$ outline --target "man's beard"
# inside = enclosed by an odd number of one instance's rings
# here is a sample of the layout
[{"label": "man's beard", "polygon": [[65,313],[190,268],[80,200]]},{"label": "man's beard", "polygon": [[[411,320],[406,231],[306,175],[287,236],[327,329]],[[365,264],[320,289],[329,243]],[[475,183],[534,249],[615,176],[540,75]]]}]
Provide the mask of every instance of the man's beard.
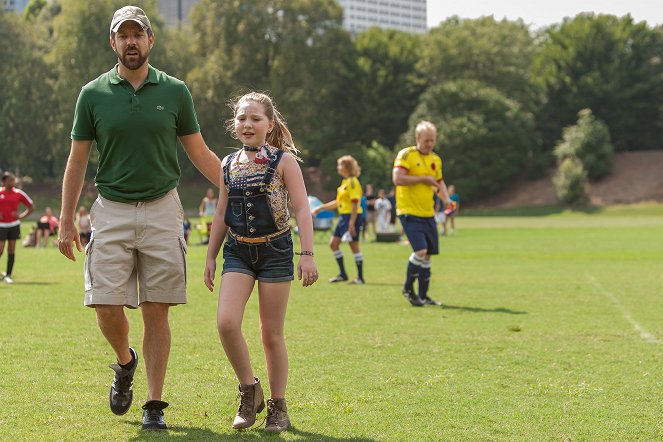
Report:
[{"label": "man's beard", "polygon": [[150,52],[148,48],[146,55],[139,52],[139,57],[133,60],[134,61],[129,61],[127,55],[121,56],[116,50],[116,54],[120,60],[123,66],[131,70],[136,70],[143,66],[147,60]]}]

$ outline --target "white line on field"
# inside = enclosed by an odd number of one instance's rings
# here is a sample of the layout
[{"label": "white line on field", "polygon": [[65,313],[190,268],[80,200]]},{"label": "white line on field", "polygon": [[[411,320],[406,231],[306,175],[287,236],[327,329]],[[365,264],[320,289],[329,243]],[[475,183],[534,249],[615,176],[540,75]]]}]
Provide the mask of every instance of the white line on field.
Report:
[{"label": "white line on field", "polygon": [[599,291],[616,305],[623,315],[626,320],[631,323],[635,330],[645,342],[656,344],[660,344],[662,342],[643,328],[638,322],[634,320],[630,313],[616,296],[600,284],[592,274],[588,274],[588,279]]}]

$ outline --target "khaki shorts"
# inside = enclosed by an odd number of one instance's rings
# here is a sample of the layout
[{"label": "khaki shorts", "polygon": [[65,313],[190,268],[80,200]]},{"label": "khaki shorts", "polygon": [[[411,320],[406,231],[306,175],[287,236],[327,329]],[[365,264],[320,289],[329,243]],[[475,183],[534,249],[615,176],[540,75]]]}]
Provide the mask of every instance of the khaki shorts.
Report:
[{"label": "khaki shorts", "polygon": [[173,189],[161,198],[149,202],[129,203],[114,202],[98,196],[90,211],[92,238],[85,248],[85,305],[91,307],[98,305],[123,305],[135,309],[143,302],[156,302],[174,305],[186,303],[186,244],[183,237],[183,210],[177,191]]}]

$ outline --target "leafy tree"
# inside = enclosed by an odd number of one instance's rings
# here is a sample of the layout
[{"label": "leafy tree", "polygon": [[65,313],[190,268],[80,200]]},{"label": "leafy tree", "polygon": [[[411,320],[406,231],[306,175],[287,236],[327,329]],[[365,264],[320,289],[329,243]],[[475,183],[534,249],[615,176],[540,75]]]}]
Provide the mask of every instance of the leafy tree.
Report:
[{"label": "leafy tree", "polygon": [[392,169],[395,156],[394,152],[389,148],[374,141],[367,146],[358,142],[348,145],[343,148],[329,152],[322,158],[321,165],[323,176],[325,177],[324,188],[329,190],[334,189],[338,185],[339,179],[336,169],[337,159],[344,155],[350,154],[357,160],[361,168],[360,182],[364,185],[370,183],[372,183],[376,189],[383,188],[387,190],[393,186],[392,179]]},{"label": "leafy tree", "polygon": [[423,39],[421,55],[418,68],[429,85],[463,79],[472,79],[495,88],[510,99],[518,101],[525,109],[532,111],[539,100],[539,94],[531,78],[536,47],[533,36],[526,25],[521,21],[496,20],[491,16],[474,19],[463,19],[452,17],[441,23],[438,27],[431,29]]},{"label": "leafy tree", "polygon": [[280,110],[288,119],[288,123],[297,143],[307,155],[319,160],[325,152],[356,138],[357,124],[351,111],[357,103],[358,94],[352,93],[357,86],[346,79],[356,77],[353,46],[348,34],[342,29],[342,10],[336,2],[331,0],[267,0],[218,2],[210,0],[203,0],[193,8],[191,18],[195,54],[205,61],[192,70],[188,77],[199,111],[200,121],[207,138],[214,144],[224,146],[236,144],[225,134],[222,122],[232,115],[225,105],[228,97],[252,89],[269,91]]},{"label": "leafy tree", "polygon": [[419,121],[425,119],[436,125],[438,132],[438,152],[443,160],[443,169],[446,182],[455,184],[467,201],[478,200],[502,190],[522,168],[531,145],[536,142],[532,117],[516,102],[507,98],[496,89],[472,80],[443,83],[432,87],[422,95],[418,107],[409,119],[410,130],[402,137],[405,145],[414,145],[414,128]]},{"label": "leafy tree", "polygon": [[586,188],[587,184],[587,175],[581,160],[574,156],[569,156],[560,161],[557,172],[553,178],[553,182],[555,186],[557,198],[562,204],[574,207],[581,207],[586,205],[589,200]]},{"label": "leafy tree", "polygon": [[591,108],[597,117],[605,122],[610,129],[616,151],[663,148],[663,120],[661,104],[663,97],[663,66],[660,59],[663,48],[663,33],[649,28],[645,22],[636,23],[629,15],[620,18],[610,15],[580,14],[572,19],[567,19],[559,25],[555,25],[546,30],[537,59],[536,77],[545,89],[547,98],[536,117],[546,145],[552,146],[560,136],[562,128],[571,124],[580,109]]},{"label": "leafy tree", "polygon": [[407,129],[407,119],[414,109],[420,95],[424,90],[422,81],[416,76],[416,65],[419,59],[421,36],[393,30],[384,30],[374,27],[358,35],[355,41],[357,53],[357,62],[361,77],[361,94],[360,107],[356,113],[361,121],[362,129],[358,141],[364,144],[368,144],[375,140],[377,143],[392,146],[396,144],[400,135]]},{"label": "leafy tree", "polygon": [[52,75],[42,58],[36,41],[29,25],[23,18],[15,14],[0,12],[0,57],[3,61],[0,65],[0,77],[6,80],[0,91],[0,113],[2,120],[0,127],[0,168],[13,170],[24,174],[37,175],[50,174],[52,170],[52,156],[50,150],[51,139],[48,132],[52,125],[55,105],[51,81]]},{"label": "leafy tree", "polygon": [[590,109],[583,109],[578,114],[578,120],[576,125],[565,128],[563,132],[563,139],[555,148],[554,152],[559,162],[567,158],[578,158],[583,165],[589,179],[593,181],[608,175],[611,171],[614,149],[610,141],[610,134],[606,124],[595,118]]}]

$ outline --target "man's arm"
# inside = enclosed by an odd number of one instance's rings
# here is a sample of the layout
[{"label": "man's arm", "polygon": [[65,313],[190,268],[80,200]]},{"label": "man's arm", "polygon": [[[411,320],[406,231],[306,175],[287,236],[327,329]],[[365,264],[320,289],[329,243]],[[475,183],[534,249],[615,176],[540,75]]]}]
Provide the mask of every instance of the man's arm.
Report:
[{"label": "man's arm", "polygon": [[444,201],[445,205],[447,205],[447,206],[451,204],[451,200],[445,183],[444,180],[440,180],[439,182],[437,194],[440,199]]},{"label": "man's arm", "polygon": [[83,250],[78,232],[75,225],[75,210],[82,190],[92,142],[91,140],[72,140],[71,148],[64,175],[62,193],[62,199],[59,240],[59,251],[66,257],[73,261],[76,260],[74,255],[72,243],[75,243],[79,252]]},{"label": "man's arm", "polygon": [[206,144],[200,132],[180,137],[179,138],[189,158],[197,169],[213,184],[218,188],[220,185],[221,162],[217,155],[212,152]]},{"label": "man's arm", "polygon": [[432,186],[438,187],[438,184],[433,176],[413,176],[409,175],[407,170],[401,167],[393,167],[392,178],[394,185],[399,186],[405,186],[412,185],[420,183],[425,183]]}]

